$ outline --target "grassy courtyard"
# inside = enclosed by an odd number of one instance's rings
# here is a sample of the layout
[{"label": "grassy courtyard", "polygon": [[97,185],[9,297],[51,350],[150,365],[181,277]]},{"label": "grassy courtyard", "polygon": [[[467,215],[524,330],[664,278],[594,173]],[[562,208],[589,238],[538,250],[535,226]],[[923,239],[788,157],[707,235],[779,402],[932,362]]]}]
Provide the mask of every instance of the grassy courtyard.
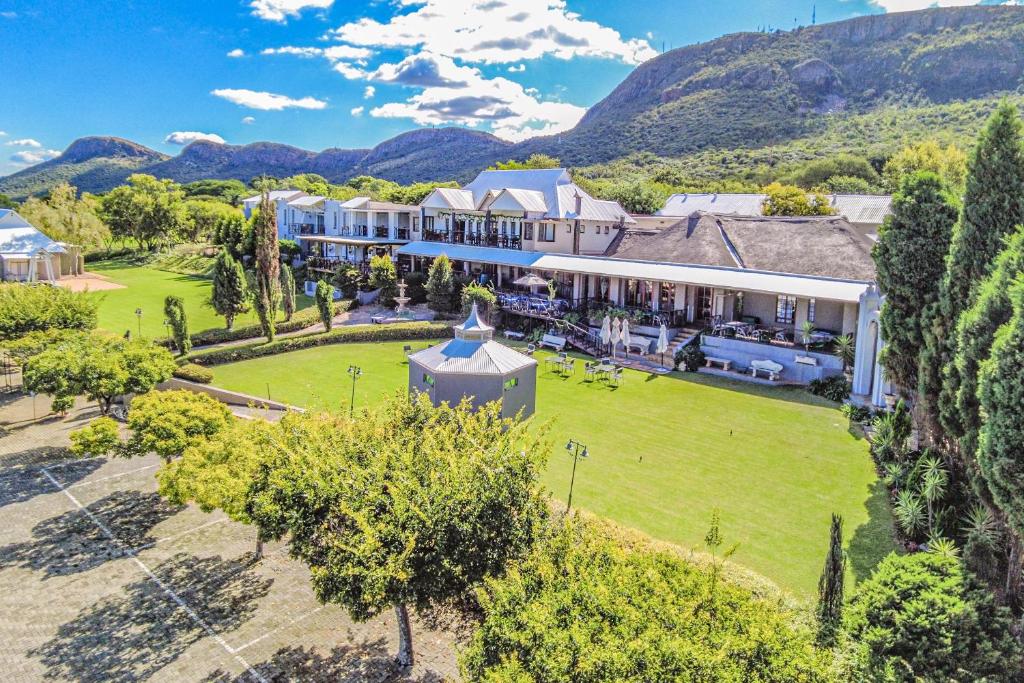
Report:
[{"label": "grassy courtyard", "polygon": [[[827,545],[831,512],[844,516],[851,579],[863,579],[891,548],[891,521],[884,489],[877,481],[865,441],[850,433],[847,421],[832,404],[815,399],[802,390],[753,386],[711,377],[675,374],[660,377],[627,370],[622,386],[614,390],[599,382],[584,382],[582,372],[566,379],[546,370],[541,356],[536,420],[553,420],[555,451],[544,481],[558,499],[567,497],[572,461],[560,446],[570,437],[589,445],[590,459],[579,463],[573,504],[683,546],[701,548],[712,510],[719,508],[727,546],[739,543],[734,559],[801,597],[813,596]],[[407,370],[401,342],[335,345],[215,367],[215,383],[226,388],[311,407],[348,407],[352,383],[345,371],[351,363],[364,369],[356,387],[356,408],[378,402],[384,394],[407,387]],[[413,342],[414,350],[429,345],[425,342]]]},{"label": "grassy courtyard", "polygon": [[[98,313],[98,327],[117,333],[131,330],[133,335],[138,334],[139,324],[134,310],[142,308],[142,335],[148,337],[166,337],[163,309],[165,296],[177,295],[184,301],[190,329],[193,333],[224,326],[224,319],[205,303],[209,298],[212,285],[211,280],[143,266],[120,260],[90,263],[87,269],[111,279],[124,288],[98,292],[93,295],[101,300]],[[256,323],[256,315],[250,312],[236,318],[236,326]],[[297,304],[300,309],[313,304],[310,298],[300,295]]]}]

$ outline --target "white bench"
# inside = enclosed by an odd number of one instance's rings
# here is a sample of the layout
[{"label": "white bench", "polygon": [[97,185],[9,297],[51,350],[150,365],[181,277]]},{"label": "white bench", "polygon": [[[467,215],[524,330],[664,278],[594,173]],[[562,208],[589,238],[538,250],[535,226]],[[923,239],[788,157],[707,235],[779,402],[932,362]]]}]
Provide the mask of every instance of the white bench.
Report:
[{"label": "white bench", "polygon": [[751,376],[756,378],[758,372],[766,373],[770,381],[774,381],[778,380],[780,374],[785,367],[781,364],[768,360],[753,360],[750,369]]},{"label": "white bench", "polygon": [[731,371],[732,360],[710,356],[705,356],[706,368],[711,368],[713,364],[721,365],[722,369],[726,371]]},{"label": "white bench", "polygon": [[539,343],[539,346],[544,347],[549,347],[557,351],[563,351],[567,343],[567,339],[555,335],[545,334]]},{"label": "white bench", "polygon": [[505,330],[504,335],[507,339],[516,340],[523,340],[525,336],[524,333],[516,331],[510,330]]}]

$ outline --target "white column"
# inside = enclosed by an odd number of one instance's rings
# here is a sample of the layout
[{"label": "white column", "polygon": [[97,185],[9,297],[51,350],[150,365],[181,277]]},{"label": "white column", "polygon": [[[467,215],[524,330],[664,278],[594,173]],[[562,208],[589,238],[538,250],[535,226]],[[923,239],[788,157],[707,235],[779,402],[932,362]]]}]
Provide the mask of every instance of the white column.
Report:
[{"label": "white column", "polygon": [[858,306],[854,303],[843,303],[842,335],[846,335],[855,334],[857,330],[857,322]]},{"label": "white column", "polygon": [[581,296],[581,282],[583,277],[585,276],[578,273],[573,275],[573,299],[578,300]]},{"label": "white column", "polygon": [[617,305],[621,303],[620,288],[621,290],[621,278],[613,277],[609,279],[609,302]]},{"label": "white column", "polygon": [[651,311],[660,311],[660,304],[661,282],[656,280],[653,284],[652,290]]},{"label": "white column", "polygon": [[392,211],[388,211],[388,234],[389,238],[393,239],[397,236],[396,225],[396,214]]}]

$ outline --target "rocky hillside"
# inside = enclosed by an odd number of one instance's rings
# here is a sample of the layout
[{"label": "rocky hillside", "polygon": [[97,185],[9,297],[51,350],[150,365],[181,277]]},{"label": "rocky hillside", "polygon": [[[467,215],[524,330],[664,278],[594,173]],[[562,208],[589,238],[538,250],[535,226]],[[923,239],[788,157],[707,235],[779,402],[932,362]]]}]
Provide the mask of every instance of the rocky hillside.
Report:
[{"label": "rocky hillside", "polygon": [[316,172],[335,182],[364,173],[401,182],[454,179],[464,181],[493,162],[543,151],[573,166],[604,163],[644,154],[681,159],[693,176],[724,173],[757,159],[806,158],[844,151],[885,155],[904,143],[933,135],[949,143],[969,139],[1000,96],[1024,94],[1024,7],[977,6],[869,16],[785,32],[732,34],[710,42],[676,49],[642,64],[608,96],[589,110],[576,128],[557,137],[538,138],[514,145],[485,133],[456,128],[424,129],[402,134],[369,150],[330,149],[317,153],[267,141],[238,147],[197,141],[171,159],[128,141],[111,138],[87,138],[75,142],[62,156],[0,180],[0,192],[16,197],[45,191],[58,180],[68,180],[86,191],[104,191],[138,170],[184,182],[204,178],[249,178],[262,174],[281,177],[301,172]]}]

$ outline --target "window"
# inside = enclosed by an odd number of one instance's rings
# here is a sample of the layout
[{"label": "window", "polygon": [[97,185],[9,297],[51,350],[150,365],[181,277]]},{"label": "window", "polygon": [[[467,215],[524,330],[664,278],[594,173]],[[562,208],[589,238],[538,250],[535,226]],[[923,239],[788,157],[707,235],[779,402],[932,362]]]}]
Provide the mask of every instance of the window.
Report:
[{"label": "window", "polygon": [[809,300],[808,307],[807,320],[811,322],[815,322],[816,308],[816,301],[813,297]]},{"label": "window", "polygon": [[777,300],[776,323],[793,324],[795,317],[796,297],[788,295],[778,295]]},{"label": "window", "polygon": [[584,234],[585,232],[586,225],[582,223],[581,223],[579,228],[579,232],[580,234]]},{"label": "window", "polygon": [[419,218],[418,216],[414,216],[412,220],[412,228],[413,232],[419,232]]},{"label": "window", "polygon": [[540,223],[538,231],[538,240],[545,242],[555,242],[555,225],[551,223]]},{"label": "window", "polygon": [[432,231],[434,228],[434,217],[430,216],[426,216],[428,217],[424,217],[424,229],[427,231]]},{"label": "window", "polygon": [[424,373],[422,379],[423,384],[432,387],[434,386],[435,382],[434,378],[431,375]]},{"label": "window", "polygon": [[604,228],[604,234],[609,234],[609,226],[606,225]]},{"label": "window", "polygon": [[524,234],[524,239],[529,240],[533,239],[533,222],[526,222],[523,224]]},{"label": "window", "polygon": [[518,386],[518,377],[514,377],[507,379],[504,383],[504,391],[511,391],[514,387]]}]

